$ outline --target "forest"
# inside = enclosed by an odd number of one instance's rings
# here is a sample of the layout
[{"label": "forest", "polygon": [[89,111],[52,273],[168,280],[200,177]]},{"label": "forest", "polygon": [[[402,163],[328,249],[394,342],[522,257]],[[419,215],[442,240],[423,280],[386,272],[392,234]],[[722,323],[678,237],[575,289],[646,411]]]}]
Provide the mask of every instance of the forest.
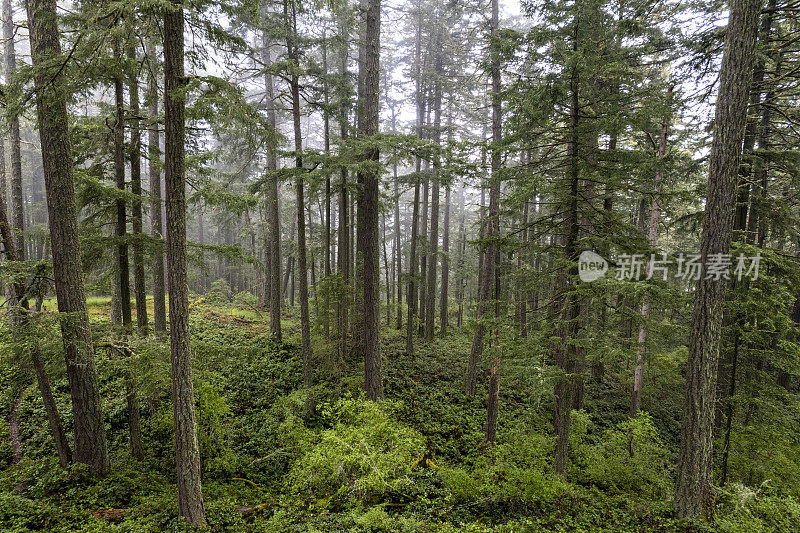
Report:
[{"label": "forest", "polygon": [[0,0],[0,521],[0,531],[107,532],[800,532],[800,3],[790,0]]}]

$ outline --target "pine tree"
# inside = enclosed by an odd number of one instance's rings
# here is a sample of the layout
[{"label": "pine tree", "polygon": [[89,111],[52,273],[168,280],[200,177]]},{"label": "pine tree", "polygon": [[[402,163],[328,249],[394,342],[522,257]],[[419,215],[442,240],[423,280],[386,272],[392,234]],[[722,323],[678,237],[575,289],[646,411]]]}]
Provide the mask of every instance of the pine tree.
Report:
[{"label": "pine tree", "polygon": [[167,268],[170,293],[169,304],[173,410],[174,414],[175,446],[179,514],[192,526],[202,527],[206,525],[200,477],[200,460],[197,437],[189,335],[189,308],[187,279],[186,236],[185,161],[185,95],[186,79],[184,73],[184,20],[183,7],[179,0],[173,0],[164,10],[164,70],[165,154]]},{"label": "pine tree", "polygon": [[[714,138],[711,148],[708,193],[701,245],[701,257],[705,259],[712,254],[727,254],[730,248],[735,197],[735,186],[746,119],[750,82],[752,78],[760,2],[752,0],[733,0],[725,40],[725,50],[720,71],[720,85],[716,103]],[[722,312],[725,284],[702,276],[695,293],[688,363],[686,374],[687,389],[683,417],[675,506],[678,516],[682,518],[703,514],[707,517],[713,515],[712,474],[712,436],[717,363],[721,330]]]},{"label": "pine tree", "polygon": [[[11,177],[10,183],[11,191],[12,222],[16,236],[16,249],[20,260],[24,261],[26,257],[25,234],[25,221],[22,176],[22,163],[20,145],[20,122],[17,108],[19,104],[17,90],[13,89],[9,95],[13,99],[10,106],[11,114],[7,117],[9,132],[7,145],[10,149]],[[7,81],[16,75],[16,56],[14,38],[15,31],[10,0],[3,0],[2,9],[3,18],[4,54],[4,68]]]},{"label": "pine tree", "polygon": [[26,4],[30,34],[32,63],[35,69],[36,104],[48,207],[55,284],[72,404],[73,421],[75,428],[74,460],[88,465],[96,475],[103,476],[108,472],[109,466],[105,430],[95,367],[94,354],[82,276],[72,161],[64,80],[61,71],[53,71],[52,57],[62,57],[55,0],[28,0]]},{"label": "pine tree", "polygon": [[299,295],[301,311],[301,353],[303,364],[303,379],[304,387],[308,390],[313,386],[313,378],[309,306],[308,299],[308,276],[306,238],[306,226],[304,192],[304,173],[302,151],[302,139],[300,105],[299,57],[296,42],[297,38],[296,7],[294,0],[284,0],[284,15],[289,75],[289,82],[292,106],[292,118],[294,133],[295,167],[297,172],[295,178],[296,188],[297,236],[297,254],[299,285]]},{"label": "pine tree", "polygon": [[[383,396],[383,390],[379,344],[379,332],[380,294],[378,241],[379,179],[378,170],[375,166],[379,158],[378,148],[368,147],[364,160],[371,164],[360,171],[363,190],[360,196],[359,211],[362,215],[359,234],[363,236],[363,300],[364,306],[363,319],[364,329],[363,333],[365,373],[364,378],[367,399],[375,400]],[[379,110],[380,50],[380,0],[368,0],[366,14],[365,39],[362,45],[364,61],[361,65],[363,69],[364,81],[359,95],[360,107],[359,134],[365,138],[378,133]]]},{"label": "pine tree", "polygon": [[[154,330],[157,336],[166,336],[166,309],[164,261],[164,254],[160,245],[163,237],[162,200],[162,192],[161,171],[162,167],[159,128],[159,100],[157,64],[151,61],[148,65],[147,82],[148,122],[148,167],[149,189],[151,200],[150,209],[151,235],[158,243],[154,246],[151,267],[153,274],[153,302]],[[155,58],[155,51],[152,39],[147,39],[145,54],[148,58]]]}]

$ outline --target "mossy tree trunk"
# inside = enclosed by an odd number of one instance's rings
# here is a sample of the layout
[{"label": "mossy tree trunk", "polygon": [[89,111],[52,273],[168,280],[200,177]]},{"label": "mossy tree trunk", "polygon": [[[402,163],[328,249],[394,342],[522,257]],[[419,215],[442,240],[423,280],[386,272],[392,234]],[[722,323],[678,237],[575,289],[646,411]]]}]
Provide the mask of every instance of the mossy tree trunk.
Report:
[{"label": "mossy tree trunk", "polygon": [[38,122],[47,200],[55,285],[72,403],[73,422],[75,430],[74,460],[89,465],[95,475],[102,476],[108,472],[109,466],[104,420],[101,405],[82,272],[72,157],[66,101],[66,89],[59,65],[63,62],[52,60],[62,57],[55,0],[28,0],[26,4],[31,47]]},{"label": "mossy tree trunk", "polygon": [[202,527],[206,524],[201,488],[199,451],[197,438],[190,349],[186,243],[185,148],[185,93],[186,79],[184,75],[184,20],[182,3],[173,0],[164,10],[165,146],[165,165],[167,236],[167,269],[170,292],[169,305],[173,407],[174,414],[175,448],[179,515],[193,526]]},{"label": "mossy tree trunk", "polygon": [[[715,112],[714,133],[709,160],[708,192],[701,244],[702,263],[712,254],[727,254],[730,248],[736,192],[736,182],[747,114],[748,97],[755,59],[755,47],[761,2],[757,0],[732,0],[720,76],[720,83]],[[712,444],[717,365],[721,335],[722,308],[726,283],[701,276],[695,294],[686,377],[687,387],[681,429],[681,437],[675,505],[678,517],[683,518],[704,514],[708,519],[713,513],[712,477],[713,461]]]}]

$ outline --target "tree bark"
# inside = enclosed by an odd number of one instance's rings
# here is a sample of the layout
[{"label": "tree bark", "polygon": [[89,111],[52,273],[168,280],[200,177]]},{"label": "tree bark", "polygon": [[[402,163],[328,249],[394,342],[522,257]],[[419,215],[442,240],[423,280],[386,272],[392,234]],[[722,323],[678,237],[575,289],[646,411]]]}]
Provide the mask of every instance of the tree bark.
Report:
[{"label": "tree bark", "polygon": [[75,429],[74,460],[89,465],[95,475],[104,476],[109,468],[105,429],[96,373],[93,348],[83,284],[71,147],[65,89],[62,71],[52,69],[62,61],[53,62],[54,58],[62,58],[55,0],[27,0],[26,4],[30,37],[38,120],[47,199],[55,284],[72,404],[73,421]]},{"label": "tree bark", "polygon": [[[383,391],[380,354],[379,349],[379,328],[380,296],[378,238],[379,188],[379,171],[377,167],[379,156],[378,147],[369,147],[364,159],[372,162],[371,166],[361,171],[363,184],[363,192],[360,198],[359,209],[363,226],[358,228],[359,235],[363,235],[362,243],[363,263],[363,322],[364,326],[363,337],[365,373],[364,378],[366,397],[372,401],[382,397]],[[364,62],[361,66],[364,71],[363,93],[359,95],[363,111],[359,125],[360,135],[365,138],[378,134],[379,119],[380,41],[380,0],[367,0],[364,51]]]},{"label": "tree bark", "polygon": [[[430,210],[430,230],[427,249],[427,287],[425,293],[425,314],[424,331],[425,341],[433,341],[435,331],[438,251],[439,237],[439,213],[441,160],[438,155],[434,159],[434,178],[431,183]],[[441,142],[441,115],[442,95],[441,82],[437,80],[434,92],[434,116],[433,141],[438,144]],[[441,54],[437,54],[436,63],[436,70],[439,74],[441,70]]]},{"label": "tree bark", "polygon": [[395,274],[396,300],[396,328],[398,331],[402,330],[403,323],[402,312],[402,259],[401,240],[400,203],[399,182],[397,172],[397,165],[395,164],[393,169],[394,175],[394,219],[395,225],[394,230],[394,249],[396,268]]},{"label": "tree bark", "polygon": [[164,10],[165,144],[165,169],[167,224],[167,269],[170,292],[169,305],[173,404],[175,433],[175,450],[179,515],[193,526],[202,527],[206,525],[201,487],[200,460],[197,437],[191,363],[186,245],[185,148],[185,126],[184,23],[183,7],[179,0],[172,0]]},{"label": "tree bark", "polygon": [[[517,309],[519,324],[521,338],[527,338],[528,333],[527,324],[527,310],[528,296],[525,287],[526,280],[520,280],[518,283],[518,305]],[[528,236],[529,202],[526,201],[523,208],[523,212],[521,220],[521,233],[522,247],[517,254],[517,266],[520,274],[524,263],[524,258],[529,247]]]},{"label": "tree bark", "polygon": [[[562,294],[554,296],[555,314],[559,319],[557,340],[553,350],[553,358],[562,373],[554,386],[555,404],[553,424],[556,437],[554,452],[554,471],[556,475],[564,477],[566,472],[569,442],[570,418],[573,404],[574,380],[578,354],[574,341],[577,334],[580,305],[576,297],[570,276],[578,273],[576,268],[562,269],[558,274],[557,290]],[[578,66],[573,64],[569,82],[570,107],[569,112],[569,133],[567,151],[567,160],[568,171],[565,181],[567,192],[564,213],[563,258],[568,261],[577,261],[577,245],[579,234],[578,200],[580,177],[579,165],[580,153],[579,129],[580,125],[580,83]],[[581,22],[577,17],[580,7],[576,6],[576,18],[574,24],[573,51],[577,52],[580,48]]]},{"label": "tree bark", "polygon": [[[348,172],[346,168],[341,167],[339,179],[338,240],[337,271],[341,279],[341,290],[338,294],[336,311],[337,321],[338,355],[340,363],[344,360],[348,344],[348,321],[350,270],[350,238],[348,188],[347,184]],[[348,39],[343,38],[340,54],[340,73],[341,79],[338,88],[340,137],[343,144],[348,136],[349,88],[349,78],[348,67],[349,45]],[[345,2],[340,20],[340,32],[343,37],[349,35],[350,28],[349,23],[347,2]]]},{"label": "tree bark", "polygon": [[16,72],[16,61],[14,37],[15,31],[12,13],[11,0],[3,0],[2,10],[3,14],[4,60],[7,89],[5,93],[7,104],[11,109],[7,119],[9,129],[8,140],[8,146],[10,150],[11,176],[10,175],[12,223],[15,233],[16,249],[21,261],[25,260],[26,256],[25,243],[25,224],[20,143],[20,123],[18,114],[20,111],[16,106],[20,105],[18,91],[10,83]]},{"label": "tree bark", "polygon": [[[489,210],[486,225],[485,237],[487,241],[485,255],[480,275],[480,294],[478,298],[478,322],[473,338],[465,380],[465,391],[469,396],[474,396],[478,370],[483,351],[486,331],[485,321],[491,308],[492,288],[495,278],[495,262],[499,253],[497,240],[499,236],[499,210],[501,153],[498,145],[502,140],[502,120],[500,67],[498,55],[493,52],[490,67],[492,87],[491,99],[492,117],[492,139],[491,170],[489,200]],[[494,41],[499,27],[499,9],[498,0],[492,0],[491,33],[491,40]]]},{"label": "tree bark", "polygon": [[[639,329],[636,363],[634,374],[634,382],[629,414],[631,418],[637,418],[641,405],[641,395],[643,383],[643,371],[648,331],[646,322],[649,316],[650,308],[650,298],[645,294],[641,308],[642,322]],[[659,202],[664,174],[663,169],[660,165],[655,177],[653,196],[651,202],[648,235],[648,242],[651,250],[655,250],[657,243],[660,208]],[[669,108],[662,122],[657,156],[661,165],[666,154],[666,150],[671,116]],[[646,271],[648,278],[653,275],[654,264],[652,260],[647,262]],[[666,96],[667,107],[671,106],[673,86],[669,86]]]},{"label": "tree bark", "polygon": [[[118,198],[115,202],[116,213],[115,228],[115,235],[117,240],[116,251],[116,269],[120,308],[120,316],[125,334],[129,334],[132,326],[132,316],[130,302],[129,261],[127,238],[127,226],[126,201],[122,198]],[[114,43],[114,56],[118,64],[113,83],[114,87],[116,112],[114,126],[114,165],[115,185],[121,191],[125,191],[126,187],[125,178],[125,142],[124,125],[125,119],[124,96],[124,80],[123,57],[120,45],[118,41]]]},{"label": "tree bark", "polygon": [[[287,36],[286,41],[288,58],[292,71],[289,82],[291,95],[294,132],[295,166],[297,171],[296,179],[297,245],[297,253],[300,308],[301,314],[301,352],[303,364],[303,381],[304,387],[309,394],[313,383],[313,370],[311,366],[310,321],[308,298],[308,275],[306,251],[306,227],[304,198],[301,118],[300,113],[300,89],[299,78],[296,73],[299,66],[297,49],[294,41],[297,35],[296,16],[296,8],[294,0],[284,0],[284,13]],[[308,406],[314,405],[308,402]]]},{"label": "tree bark", "polygon": [[458,257],[456,263],[456,282],[455,297],[458,305],[456,326],[459,328],[463,326],[463,317],[465,289],[465,277],[463,272],[465,259],[466,243],[465,218],[466,212],[464,205],[465,200],[463,187],[459,192],[458,199],[460,209],[457,251]]},{"label": "tree bark", "polygon": [[144,265],[142,208],[141,167],[141,137],[139,116],[140,112],[139,105],[138,59],[135,44],[130,44],[128,52],[128,76],[130,119],[130,156],[131,192],[134,197],[131,208],[132,231],[135,238],[133,246],[134,288],[138,334],[145,336],[148,332],[148,323]]},{"label": "tree bark", "polygon": [[[755,56],[755,46],[760,7],[759,0],[732,0],[720,73],[720,84],[715,113],[714,134],[710,155],[709,185],[701,245],[701,258],[704,263],[710,254],[729,253],[735,202],[735,188],[747,111],[747,103]],[[675,507],[679,518],[693,517],[702,513],[709,519],[713,512],[712,489],[712,444],[715,389],[725,283],[701,277],[696,288],[686,376],[687,386],[682,425]]]},{"label": "tree bark", "polygon": [[[415,162],[414,193],[414,199],[412,207],[412,221],[410,232],[409,268],[407,303],[408,308],[406,329],[406,352],[411,356],[414,351],[415,320],[418,310],[417,270],[418,264],[417,252],[419,241],[419,227],[420,181],[419,174],[421,170],[421,159],[418,155]],[[415,53],[415,74],[416,124],[417,136],[421,139],[422,135],[424,116],[424,94],[421,75],[422,17],[421,3],[419,1],[417,5],[418,14]]]},{"label": "tree bark", "polygon": [[[154,246],[151,266],[153,275],[153,308],[154,330],[157,336],[166,336],[166,308],[164,262],[164,257],[162,245],[163,231],[161,181],[161,158],[158,110],[159,91],[158,86],[158,77],[155,64],[150,63],[148,70],[148,116],[149,120],[148,129],[148,172],[150,200],[151,237],[159,242]],[[146,43],[147,49],[145,55],[149,58],[155,57],[155,51],[152,43],[149,39]]]},{"label": "tree bark", "polygon": [[[325,179],[325,215],[323,237],[323,257],[324,279],[329,280],[331,273],[331,232],[332,228],[331,223],[331,174],[327,173]],[[323,111],[324,139],[324,148],[326,156],[330,154],[330,102],[328,78],[327,41],[327,36],[326,31],[324,28],[322,42],[323,70],[323,85],[324,107]],[[324,334],[327,339],[330,335],[330,298],[326,296],[324,302]]]},{"label": "tree bark", "polygon": [[[431,187],[430,180],[426,175],[423,185],[423,198],[421,208],[421,217],[418,249],[419,247],[420,263],[419,308],[418,336],[424,337],[425,332],[427,305],[427,286],[428,242],[428,213],[430,201],[430,191]],[[425,171],[429,170],[429,162],[425,161],[423,164]]]},{"label": "tree bark", "polygon": [[0,134],[0,196],[5,204],[8,204],[8,192],[7,171],[5,159],[5,147],[6,143],[3,136]]},{"label": "tree bark", "polygon": [[488,398],[485,431],[485,442],[492,445],[496,442],[496,433],[499,411],[499,377],[500,359],[494,358],[490,371],[490,376]]},{"label": "tree bark", "polygon": [[[281,291],[282,298],[284,298],[288,295],[289,285],[293,270],[293,255],[289,255],[286,260],[286,266],[285,271],[283,274],[283,279]],[[294,219],[290,228],[289,237],[290,243],[294,243],[296,236],[296,219]],[[293,299],[290,303],[292,307],[294,304]]]},{"label": "tree bark", "polygon": [[[270,334],[275,338],[280,341],[282,337],[281,324],[282,293],[281,288],[281,247],[278,178],[275,172],[278,166],[275,144],[271,143],[267,147],[267,172],[273,173],[273,177],[268,181],[267,200],[267,209],[269,244],[269,260],[270,270],[267,274],[268,282],[268,297],[270,304]],[[277,129],[274,94],[273,79],[271,74],[266,73],[264,77],[266,94],[267,116],[268,123],[273,129]],[[269,33],[265,28],[262,32],[262,56],[264,67],[270,66],[272,62],[271,58]],[[263,19],[266,24],[267,10],[267,3],[263,8]]]},{"label": "tree bark", "polygon": [[443,228],[443,234],[441,264],[441,285],[440,308],[440,336],[444,338],[447,334],[448,320],[449,274],[450,231],[450,214],[451,192],[449,184],[446,188]]}]

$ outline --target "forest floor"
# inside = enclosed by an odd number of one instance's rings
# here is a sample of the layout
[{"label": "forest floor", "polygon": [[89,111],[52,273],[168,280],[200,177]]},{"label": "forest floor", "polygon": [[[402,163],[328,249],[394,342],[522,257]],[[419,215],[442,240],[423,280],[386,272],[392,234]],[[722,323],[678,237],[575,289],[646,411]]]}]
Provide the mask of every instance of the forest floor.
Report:
[{"label": "forest floor", "polygon": [[[502,355],[500,420],[497,446],[484,446],[486,378],[474,398],[462,393],[463,368],[470,349],[471,333],[465,328],[428,344],[419,341],[415,356],[405,354],[403,332],[385,326],[381,347],[386,399],[376,405],[363,399],[359,357],[340,357],[318,327],[314,335],[315,386],[311,413],[302,386],[298,322],[291,312],[283,322],[285,343],[270,341],[266,314],[255,309],[197,299],[191,307],[195,389],[206,514],[211,531],[274,532],[307,531],[506,531],[796,531],[800,520],[800,504],[791,493],[767,485],[751,489],[742,485],[719,490],[714,521],[693,523],[675,521],[670,504],[679,429],[682,382],[674,353],[655,363],[644,404],[645,414],[633,422],[627,418],[627,372],[611,372],[587,385],[585,409],[573,414],[568,482],[551,476],[552,372],[543,363],[545,340],[534,335],[486,352],[485,358]],[[16,414],[24,457],[15,465],[13,439],[5,423],[0,432],[0,531],[186,531],[176,516],[168,344],[153,337],[128,340],[134,356],[123,361],[99,347],[96,357],[112,461],[112,474],[98,481],[81,466],[58,467],[42,405],[28,365],[14,360],[4,319],[0,328],[0,356],[3,360],[1,418]],[[70,432],[69,399],[57,325],[48,318],[39,331],[62,418]],[[138,463],[129,454],[124,375],[131,370],[137,376],[146,458]],[[97,344],[119,337],[108,322],[109,299],[93,298],[88,301]]]}]

